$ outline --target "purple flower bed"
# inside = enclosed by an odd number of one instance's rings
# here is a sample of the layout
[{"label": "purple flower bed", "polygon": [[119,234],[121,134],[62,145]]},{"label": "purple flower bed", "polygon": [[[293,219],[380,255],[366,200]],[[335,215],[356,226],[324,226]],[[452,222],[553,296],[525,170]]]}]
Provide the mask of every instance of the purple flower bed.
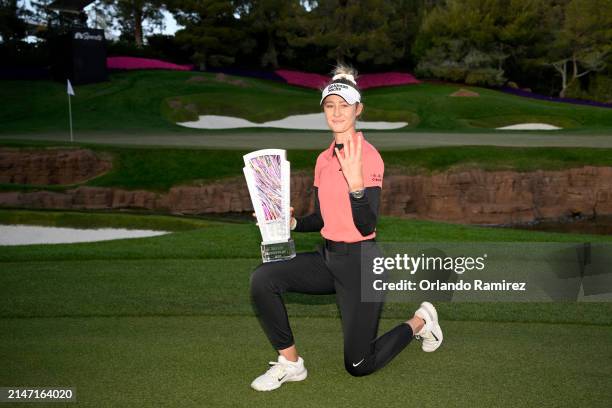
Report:
[{"label": "purple flower bed", "polygon": [[418,84],[422,82],[409,73],[395,72],[385,72],[387,73],[365,74],[360,76],[357,80],[358,84],[361,89],[365,89],[379,87],[401,85]]},{"label": "purple flower bed", "polygon": [[547,96],[533,93],[519,89],[512,88],[508,87],[502,87],[498,88],[493,88],[506,93],[513,94],[519,96],[554,102],[559,102],[576,104],[592,106],[601,107],[612,108],[612,104],[594,101],[572,98],[563,98]]},{"label": "purple flower bed", "polygon": [[[357,82],[360,88],[364,89],[388,86],[415,84],[421,83],[414,76],[408,73],[394,72],[387,73],[365,74],[361,75],[357,78]],[[294,85],[317,89],[321,89],[331,79],[327,76],[316,74],[297,71],[285,70],[278,70],[274,72],[284,79],[288,83]]]},{"label": "purple flower bed", "polygon": [[194,65],[179,65],[164,61],[154,59],[131,57],[107,57],[107,68],[110,69],[131,70],[154,69],[178,70],[185,71],[193,70]]},{"label": "purple flower bed", "polygon": [[310,88],[319,89],[323,88],[326,84],[328,80],[328,77],[319,74],[302,72],[301,71],[281,70],[276,70],[275,73],[284,79],[288,84],[306,87]]},{"label": "purple flower bed", "polygon": [[233,75],[260,79],[277,81],[285,83],[285,79],[278,75],[274,72],[266,71],[255,70],[235,68],[210,68],[206,70],[206,72],[219,73],[223,73],[229,75]]}]

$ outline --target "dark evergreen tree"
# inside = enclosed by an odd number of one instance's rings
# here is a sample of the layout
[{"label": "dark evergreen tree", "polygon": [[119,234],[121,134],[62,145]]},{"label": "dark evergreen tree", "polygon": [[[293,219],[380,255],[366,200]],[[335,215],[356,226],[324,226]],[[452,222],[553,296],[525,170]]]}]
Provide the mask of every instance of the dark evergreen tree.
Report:
[{"label": "dark evergreen tree", "polygon": [[247,53],[256,45],[254,40],[249,36],[245,27],[240,23],[234,2],[227,0],[177,0],[171,3],[171,9],[178,23],[186,27],[176,33],[177,41],[190,52],[193,61],[204,71],[208,67],[218,67],[231,65],[239,53]]}]

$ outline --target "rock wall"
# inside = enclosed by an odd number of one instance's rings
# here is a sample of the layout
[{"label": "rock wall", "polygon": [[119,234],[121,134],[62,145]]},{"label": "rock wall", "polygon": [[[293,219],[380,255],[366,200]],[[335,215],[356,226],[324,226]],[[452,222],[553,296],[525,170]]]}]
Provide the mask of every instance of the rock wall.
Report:
[{"label": "rock wall", "polygon": [[[506,224],[575,216],[579,214],[585,216],[612,215],[612,167],[585,166],[561,171],[539,171],[524,173],[509,171],[487,172],[479,169],[447,172],[430,175],[413,175],[391,174],[385,175],[381,200],[380,214],[452,222],[483,224]],[[0,206],[24,208],[83,209],[141,209],[183,214],[198,214],[253,211],[246,184],[241,176],[201,186],[175,186],[166,193],[157,193],[141,190],[134,191],[112,188],[82,186],[62,192],[39,191],[33,192],[0,192]],[[313,179],[311,174],[293,173],[291,183],[292,203],[298,216],[313,211],[314,201],[312,187]]]},{"label": "rock wall", "polygon": [[384,192],[382,198],[381,210],[383,214],[444,221],[484,224],[506,224],[526,222],[541,219],[565,218],[578,215],[589,216],[612,214],[612,167],[585,166],[561,171],[539,171],[523,173],[512,171],[500,171],[488,172],[481,170],[473,170],[441,173],[430,176],[417,176],[391,175],[385,178]]},{"label": "rock wall", "polygon": [[111,161],[98,156],[93,151],[86,149],[22,149],[0,148],[0,183],[27,184],[41,185],[74,184],[80,183],[104,173],[111,169],[112,165]]}]

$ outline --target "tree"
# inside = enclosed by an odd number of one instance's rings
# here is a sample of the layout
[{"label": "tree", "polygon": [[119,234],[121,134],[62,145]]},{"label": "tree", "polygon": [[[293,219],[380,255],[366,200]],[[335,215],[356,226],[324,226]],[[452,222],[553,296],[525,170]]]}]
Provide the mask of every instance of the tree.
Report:
[{"label": "tree", "polygon": [[153,25],[163,27],[163,21],[164,17],[162,11],[164,4],[164,0],[101,0],[106,6],[111,8],[113,17],[116,21],[121,33],[121,38],[132,42],[138,47],[142,47],[144,35],[143,30],[143,23],[146,21]]},{"label": "tree", "polygon": [[104,30],[104,34],[106,39],[114,39],[115,35],[113,31],[115,23],[114,10],[108,4],[103,1],[97,1],[89,8],[88,13],[91,23],[90,23],[93,28],[101,29]]},{"label": "tree", "polygon": [[425,16],[413,52],[419,61],[417,72],[423,75],[475,84],[499,85],[505,82],[505,66],[508,59],[519,59],[529,46],[541,32],[539,21],[544,9],[538,0],[450,0],[433,7]]},{"label": "tree", "polygon": [[279,53],[284,52],[289,58],[292,54],[287,42],[287,37],[291,29],[295,22],[296,15],[303,10],[298,0],[246,0],[236,2],[236,12],[239,16],[240,22],[252,38],[258,38],[265,42],[265,50],[260,57],[260,67],[270,66],[276,70],[279,66]]},{"label": "tree", "polygon": [[419,24],[422,17],[421,12],[423,5],[421,0],[397,0],[393,1],[367,1],[361,2],[362,12],[361,21],[362,25],[356,27],[359,31],[357,45],[358,49],[356,59],[360,62],[369,62],[378,65],[388,65],[407,56],[418,31]]},{"label": "tree", "polygon": [[234,16],[236,9],[232,1],[226,0],[177,0],[172,3],[171,9],[178,23],[186,27],[176,33],[177,41],[190,51],[194,62],[199,65],[201,70],[205,70],[209,66],[217,67],[232,64],[239,51],[247,51],[256,45],[254,41],[248,36],[240,25],[238,19]]},{"label": "tree", "polygon": [[315,45],[327,50],[327,56],[339,62],[344,62],[345,57],[352,57],[357,39],[353,24],[358,16],[359,10],[354,1],[346,0],[324,0],[313,5],[311,10],[296,21],[296,30],[289,36],[288,40],[292,46],[303,47],[310,45]]},{"label": "tree", "polygon": [[29,14],[24,6],[24,2],[20,2],[16,0],[0,0],[0,34],[2,43],[7,44],[14,43],[23,39],[26,35],[27,25],[25,19]]},{"label": "tree", "polygon": [[310,11],[297,17],[294,29],[288,36],[289,44],[296,47],[314,45],[326,49],[327,57],[338,62],[344,62],[348,59],[354,59],[361,63],[390,64],[405,56],[410,33],[410,24],[417,19],[417,1],[398,1],[392,2],[381,0],[324,0],[312,4]]},{"label": "tree", "polygon": [[561,88],[559,96],[564,98],[568,88],[579,78],[593,72],[601,71],[606,68],[608,58],[612,52],[612,12],[612,0],[570,0],[562,11],[560,28],[554,31],[554,38],[546,56],[547,64],[551,65],[561,76]]}]

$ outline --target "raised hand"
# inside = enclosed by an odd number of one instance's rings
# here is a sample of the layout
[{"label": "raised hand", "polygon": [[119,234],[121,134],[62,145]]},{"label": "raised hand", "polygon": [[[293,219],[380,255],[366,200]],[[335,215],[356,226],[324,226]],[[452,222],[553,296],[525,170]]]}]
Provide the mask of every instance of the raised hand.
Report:
[{"label": "raised hand", "polygon": [[344,153],[344,156],[341,155],[339,149],[335,147],[336,155],[340,163],[342,171],[349,187],[349,191],[355,191],[364,188],[362,169],[362,135],[358,135],[357,140],[357,146],[353,145],[352,137],[347,140],[343,149]]}]

